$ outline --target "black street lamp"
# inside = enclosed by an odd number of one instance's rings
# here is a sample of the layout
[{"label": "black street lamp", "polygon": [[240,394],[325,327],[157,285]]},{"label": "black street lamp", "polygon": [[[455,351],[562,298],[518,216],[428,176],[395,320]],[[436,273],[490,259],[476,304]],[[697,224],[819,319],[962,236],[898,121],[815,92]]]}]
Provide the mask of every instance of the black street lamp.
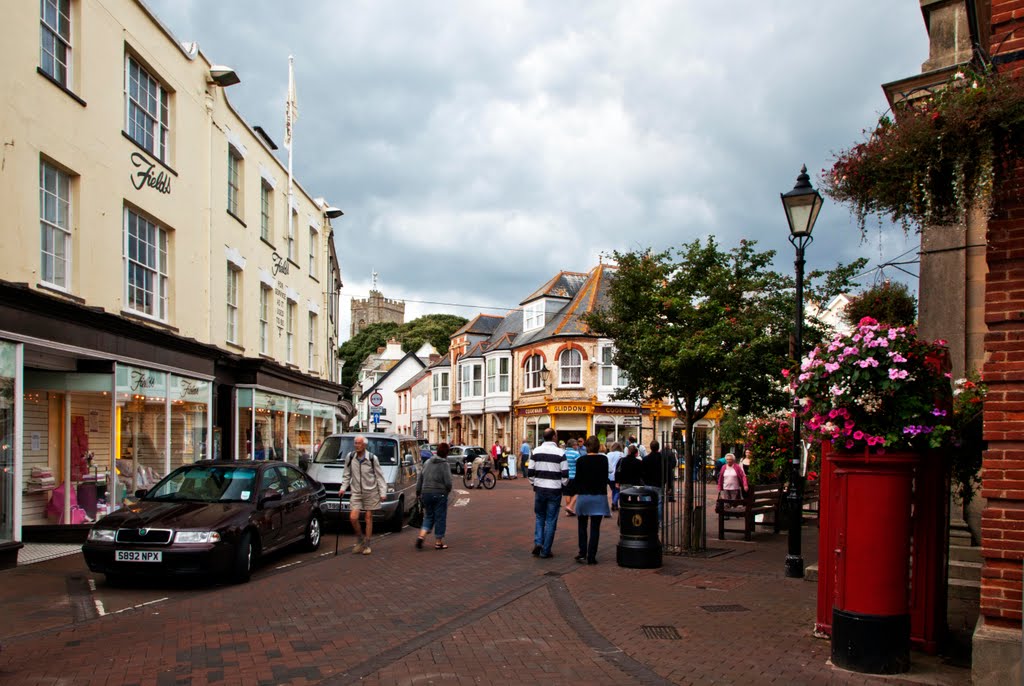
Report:
[{"label": "black street lamp", "polygon": [[[798,362],[802,359],[802,333],[804,313],[803,306],[804,249],[812,240],[812,232],[823,202],[821,195],[811,186],[805,165],[803,165],[793,190],[781,195],[789,226],[790,235],[789,239],[796,249],[795,269],[796,273],[795,339],[795,356]],[[793,453],[790,466],[790,476],[787,497],[789,514],[788,552],[785,563],[785,576],[791,578],[802,578],[804,574],[804,564],[801,552],[802,501],[803,491],[801,426],[799,398],[793,397]]]}]

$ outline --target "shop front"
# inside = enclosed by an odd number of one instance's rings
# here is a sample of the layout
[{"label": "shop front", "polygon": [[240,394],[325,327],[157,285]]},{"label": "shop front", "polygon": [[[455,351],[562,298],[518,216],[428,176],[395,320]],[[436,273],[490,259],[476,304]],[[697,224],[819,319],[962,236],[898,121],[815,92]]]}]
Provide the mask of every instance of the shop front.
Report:
[{"label": "shop front", "polygon": [[306,468],[324,440],[336,430],[336,416],[335,405],[304,398],[286,395],[266,389],[250,387],[236,388],[236,425],[238,433],[235,443],[235,459],[280,460]]},{"label": "shop front", "polygon": [[18,551],[22,546],[20,539],[20,506],[21,490],[18,486],[21,480],[20,471],[20,441],[22,394],[21,386],[22,382],[22,345],[0,339],[0,569],[16,564]]}]

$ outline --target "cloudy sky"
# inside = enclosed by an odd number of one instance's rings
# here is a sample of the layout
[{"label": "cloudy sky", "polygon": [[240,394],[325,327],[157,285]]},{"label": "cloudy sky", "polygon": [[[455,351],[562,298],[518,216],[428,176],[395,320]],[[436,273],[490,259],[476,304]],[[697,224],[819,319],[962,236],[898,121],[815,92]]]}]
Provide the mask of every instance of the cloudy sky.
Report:
[{"label": "cloudy sky", "polygon": [[[747,237],[778,251],[777,268],[791,272],[793,254],[778,193],[791,189],[804,162],[815,184],[835,152],[857,141],[888,107],[879,84],[919,73],[929,47],[918,0],[629,0],[448,0],[441,2],[370,0],[145,0],[181,41],[196,41],[210,61],[233,66],[243,81],[228,90],[230,100],[250,124],[262,126],[281,143],[289,55],[294,55],[299,112],[294,157],[295,176],[313,196],[323,196],[347,213],[335,223],[345,296],[366,297],[374,270],[385,296],[407,300],[407,320],[433,311],[466,315],[514,306],[559,270],[587,271],[610,251],[670,247],[713,234],[725,248]],[[865,256],[874,266],[915,248],[917,239],[891,227],[873,228],[863,242],[848,209],[826,200],[807,254],[809,269]],[[347,299],[343,299],[343,339],[348,331]],[[890,267],[885,274],[905,281],[907,277]]]}]

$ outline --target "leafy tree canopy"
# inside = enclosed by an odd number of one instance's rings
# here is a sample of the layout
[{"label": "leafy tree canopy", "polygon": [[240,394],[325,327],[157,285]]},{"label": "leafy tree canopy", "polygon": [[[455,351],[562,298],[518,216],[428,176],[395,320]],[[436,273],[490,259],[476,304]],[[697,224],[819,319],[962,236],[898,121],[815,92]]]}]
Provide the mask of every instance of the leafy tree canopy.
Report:
[{"label": "leafy tree canopy", "polygon": [[378,348],[385,346],[388,339],[395,338],[401,342],[403,351],[410,352],[418,349],[426,342],[430,342],[442,355],[448,352],[451,334],[466,324],[468,320],[460,316],[448,314],[432,314],[423,316],[401,325],[390,322],[371,324],[340,346],[338,352],[339,356],[345,363],[342,375],[342,384],[351,387],[357,379],[358,368],[368,355],[376,352]]},{"label": "leafy tree canopy", "polygon": [[[718,403],[743,415],[786,407],[789,395],[780,381],[780,370],[790,365],[789,350],[795,307],[793,277],[772,271],[773,251],[757,251],[755,241],[742,241],[738,247],[725,251],[712,237],[659,253],[649,250],[613,253],[618,266],[610,284],[606,306],[585,318],[595,334],[613,339],[616,349],[614,363],[627,374],[628,384],[618,395],[641,402],[653,398],[670,398],[692,437],[694,424]],[[826,300],[849,287],[849,280],[865,263],[864,259],[826,272],[813,272],[805,279],[805,297]],[[805,324],[803,343],[806,351],[825,336],[825,327],[809,317]],[[688,472],[693,469],[692,442],[687,441],[685,453]],[[687,501],[692,485],[687,479]]]},{"label": "leafy tree canopy", "polygon": [[906,284],[887,281],[876,285],[852,297],[844,313],[844,317],[851,326],[855,326],[865,317],[871,317],[881,323],[899,326],[907,326],[914,325],[917,319],[917,302]]}]

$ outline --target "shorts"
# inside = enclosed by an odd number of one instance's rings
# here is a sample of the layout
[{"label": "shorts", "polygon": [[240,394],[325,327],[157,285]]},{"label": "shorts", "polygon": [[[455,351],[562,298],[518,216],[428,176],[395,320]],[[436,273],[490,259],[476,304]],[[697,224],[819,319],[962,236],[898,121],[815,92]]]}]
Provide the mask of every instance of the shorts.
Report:
[{"label": "shorts", "polygon": [[351,510],[358,511],[375,511],[381,509],[381,500],[379,492],[375,490],[373,491],[359,494],[351,493],[349,504]]}]

